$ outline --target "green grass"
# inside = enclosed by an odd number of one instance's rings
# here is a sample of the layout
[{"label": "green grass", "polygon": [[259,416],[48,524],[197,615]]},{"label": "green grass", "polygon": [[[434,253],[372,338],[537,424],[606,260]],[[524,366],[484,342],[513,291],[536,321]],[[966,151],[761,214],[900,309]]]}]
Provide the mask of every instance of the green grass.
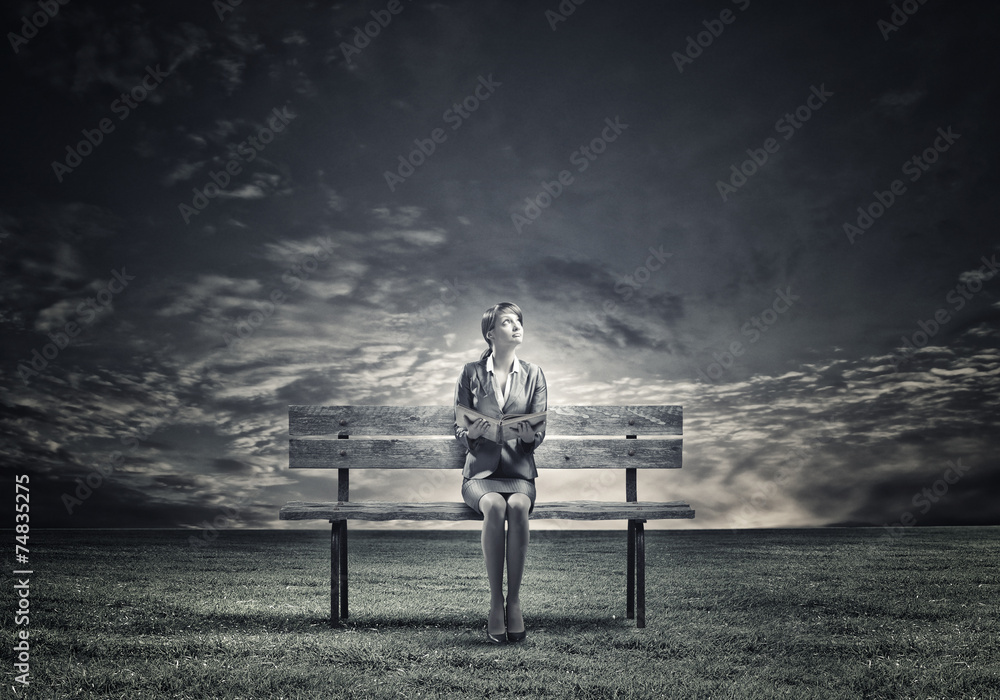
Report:
[{"label": "green grass", "polygon": [[[533,531],[522,599],[529,639],[522,645],[494,647],[484,641],[488,595],[477,532],[352,532],[350,541],[351,615],[342,630],[329,628],[329,534],[315,532],[222,531],[217,541],[197,552],[188,545],[189,533],[166,531],[32,531],[31,689],[14,697],[51,698],[661,698],[1000,698],[1000,654],[997,643],[1000,528],[911,529],[892,546],[872,547],[880,532],[861,530],[647,532],[647,628],[624,618],[624,532]],[[1,594],[5,611],[13,610],[13,593],[8,585]],[[4,613],[5,639],[10,639],[12,615]]]}]

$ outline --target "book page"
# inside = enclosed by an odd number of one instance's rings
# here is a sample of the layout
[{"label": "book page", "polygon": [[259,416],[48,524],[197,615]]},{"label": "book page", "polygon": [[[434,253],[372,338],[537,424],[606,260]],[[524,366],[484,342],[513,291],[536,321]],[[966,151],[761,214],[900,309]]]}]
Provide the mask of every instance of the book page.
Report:
[{"label": "book page", "polygon": [[498,442],[498,433],[500,429],[500,421],[493,417],[486,415],[460,404],[456,404],[456,424],[467,429],[478,420],[482,418],[488,421],[489,427],[482,437],[484,437],[494,442]]},{"label": "book page", "polygon": [[504,417],[501,423],[501,434],[504,441],[510,440],[519,438],[516,427],[519,423],[526,421],[531,425],[533,432],[540,432],[545,430],[547,411],[533,414],[515,414]]},{"label": "book page", "polygon": [[531,414],[511,414],[499,419],[486,415],[460,404],[456,404],[456,424],[467,429],[480,418],[484,418],[489,423],[489,427],[483,437],[497,443],[504,442],[518,438],[516,427],[518,423],[527,420],[532,427],[534,432],[544,431],[546,422],[547,412],[543,412]]}]

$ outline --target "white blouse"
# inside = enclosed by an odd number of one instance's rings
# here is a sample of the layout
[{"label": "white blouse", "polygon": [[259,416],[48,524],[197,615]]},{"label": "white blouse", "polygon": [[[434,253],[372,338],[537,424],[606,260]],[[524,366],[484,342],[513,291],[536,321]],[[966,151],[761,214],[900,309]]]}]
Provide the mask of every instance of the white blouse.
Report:
[{"label": "white blouse", "polygon": [[494,359],[492,353],[487,357],[486,370],[491,378],[495,394],[500,398],[498,404],[502,410],[508,396],[513,379],[514,373],[518,372],[520,367],[517,357],[514,355],[511,371],[508,374],[505,384],[502,391],[498,383],[494,370]]}]

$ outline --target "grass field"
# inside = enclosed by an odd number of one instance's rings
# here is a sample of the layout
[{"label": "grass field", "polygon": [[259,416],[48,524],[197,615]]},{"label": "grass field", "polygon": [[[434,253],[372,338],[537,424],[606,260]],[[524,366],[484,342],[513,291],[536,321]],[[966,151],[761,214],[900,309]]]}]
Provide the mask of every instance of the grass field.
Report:
[{"label": "grass field", "polygon": [[[497,647],[484,642],[488,595],[477,532],[353,532],[350,540],[351,616],[342,630],[329,628],[329,534],[318,532],[225,531],[210,545],[196,551],[183,531],[32,531],[30,691],[16,690],[13,697],[50,698],[819,698],[1000,698],[1000,651],[997,640],[1000,528],[909,529],[895,544],[878,546],[874,530],[647,531],[647,628],[624,619],[624,532],[536,531],[532,536],[522,598],[528,636],[525,644]],[[14,610],[11,586],[3,587],[4,610]],[[5,639],[11,639],[12,614],[4,613]]]}]

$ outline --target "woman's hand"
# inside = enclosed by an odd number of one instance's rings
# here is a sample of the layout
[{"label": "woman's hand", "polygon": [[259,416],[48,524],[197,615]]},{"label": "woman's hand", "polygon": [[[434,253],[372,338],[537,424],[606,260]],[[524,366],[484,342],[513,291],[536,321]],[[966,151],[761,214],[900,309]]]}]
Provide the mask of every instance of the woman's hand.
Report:
[{"label": "woman's hand", "polygon": [[526,444],[530,444],[534,442],[535,437],[535,433],[532,427],[528,421],[523,421],[516,424],[516,429],[519,439]]},{"label": "woman's hand", "polygon": [[480,418],[469,426],[468,431],[468,439],[477,439],[485,434],[490,427],[489,423],[486,419]]}]

